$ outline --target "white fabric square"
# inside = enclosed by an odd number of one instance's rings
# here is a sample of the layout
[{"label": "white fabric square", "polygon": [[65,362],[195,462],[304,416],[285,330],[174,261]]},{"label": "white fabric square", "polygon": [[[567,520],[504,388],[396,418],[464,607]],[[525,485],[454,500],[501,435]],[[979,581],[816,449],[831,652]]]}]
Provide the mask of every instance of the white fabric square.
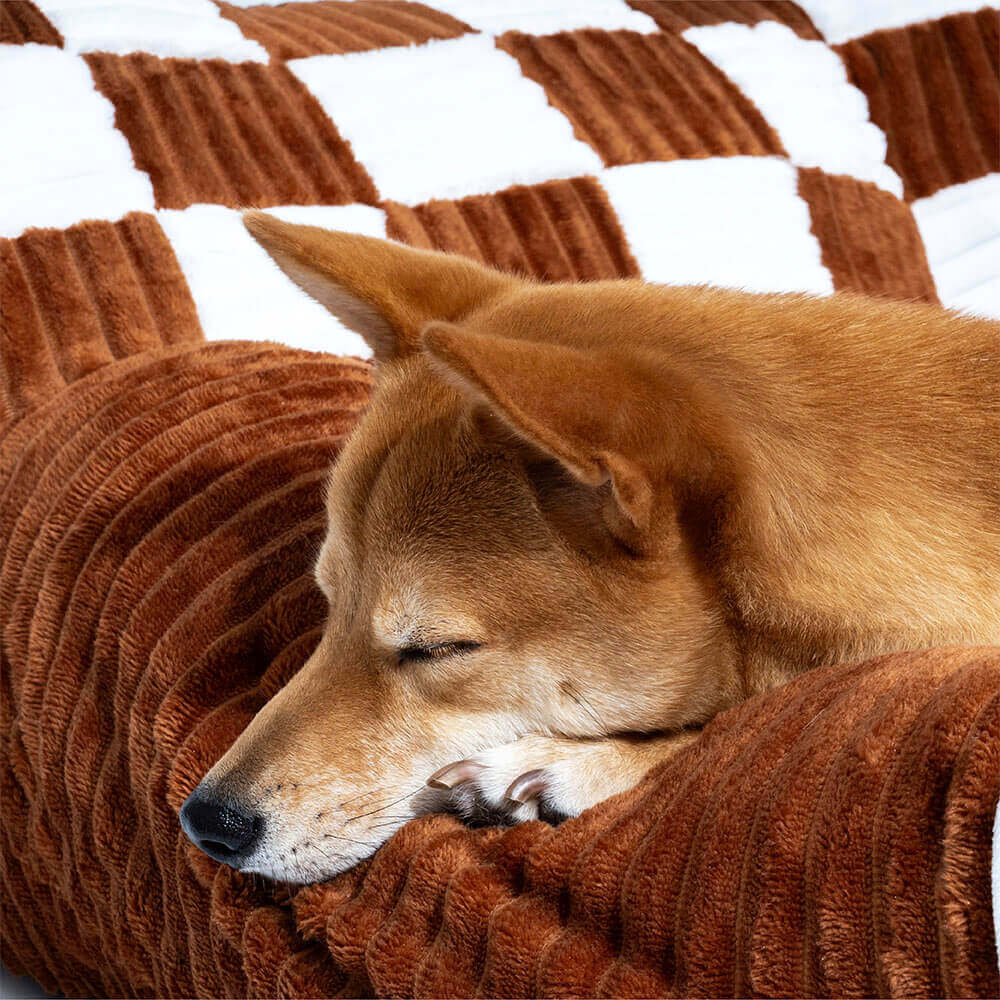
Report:
[{"label": "white fabric square", "polygon": [[[276,6],[291,2],[324,2],[324,0],[226,0],[234,6],[245,8],[256,6]],[[345,2],[353,2],[353,0],[345,0]]]},{"label": "white fabric square", "polygon": [[[161,210],[157,214],[184,271],[207,340],[241,339],[275,341],[301,349],[367,357],[372,352],[358,335],[344,326],[321,305],[303,292],[287,277],[245,229],[238,211],[221,206],[201,204],[182,210]],[[345,206],[295,206],[268,208],[268,212],[287,221],[385,238],[385,213],[380,209],[358,204]]]},{"label": "white fabric square", "polygon": [[342,55],[321,55],[287,63],[318,100],[369,173],[383,197],[407,203],[491,192],[505,187],[595,172],[602,167],[601,159],[591,147],[575,138],[568,119],[549,105],[544,89],[522,75],[518,61],[495,47],[492,36],[468,35],[456,39]]},{"label": "white fabric square", "polygon": [[821,261],[821,248],[812,232],[808,204],[797,194],[798,171],[781,157],[727,157],[638,164],[609,168],[599,176],[645,279],[671,285],[703,283],[760,292],[807,292],[827,295],[833,292],[832,276]]},{"label": "white fabric square", "polygon": [[798,0],[799,6],[803,8],[829,44],[836,44],[880,30],[894,28],[927,20],[934,20],[950,14],[966,11],[975,11],[989,5],[987,0],[865,0],[859,3],[848,0]]},{"label": "white fabric square", "polygon": [[764,21],[752,27],[733,23],[687,29],[682,36],[695,46],[742,90],[777,132],[792,161],[799,166],[818,167],[831,174],[841,174],[872,182],[900,198],[903,190],[901,179],[885,162],[887,143],[883,131],[870,121],[866,95],[848,82],[846,71],[838,55],[821,42],[802,39],[789,28],[774,21]]},{"label": "white fabric square", "polygon": [[928,197],[914,201],[911,207],[926,250],[929,265],[942,305],[1000,319],[1000,174],[994,173],[975,180],[943,189]]},{"label": "white fabric square", "polygon": [[220,9],[210,0],[35,0],[38,5],[64,38],[66,50],[74,52],[102,51],[121,55],[141,51],[164,57],[193,58],[219,58],[235,62],[248,61],[268,62],[269,54],[259,43],[246,38],[235,23],[222,17]]},{"label": "white fabric square", "polygon": [[96,90],[89,68],[82,58],[50,45],[0,46],[0,132],[5,150],[0,159],[0,237],[15,237],[29,227],[65,228],[86,219],[114,220],[131,211],[154,211],[154,199],[149,175],[135,168],[128,143],[114,125],[114,106]]},{"label": "white fabric square", "polygon": [[630,30],[645,33],[651,33],[660,30],[654,20],[647,15],[631,8],[622,0],[576,0],[572,2],[555,3],[544,0],[427,0],[430,7],[448,14],[478,30],[496,35],[513,29],[527,34],[542,35],[585,28],[595,28],[609,30]]}]

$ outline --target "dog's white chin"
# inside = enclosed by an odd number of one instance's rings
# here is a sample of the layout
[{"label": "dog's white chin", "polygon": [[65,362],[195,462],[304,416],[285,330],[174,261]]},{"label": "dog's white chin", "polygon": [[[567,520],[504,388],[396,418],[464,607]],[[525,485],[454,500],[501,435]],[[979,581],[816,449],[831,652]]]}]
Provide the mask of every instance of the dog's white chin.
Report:
[{"label": "dog's white chin", "polygon": [[355,866],[364,857],[350,858],[339,858],[334,861],[321,856],[314,858],[305,858],[290,865],[283,863],[271,863],[266,860],[252,861],[240,866],[238,870],[244,874],[259,875],[273,881],[301,885],[327,881]]},{"label": "dog's white chin", "polygon": [[306,884],[328,880],[350,869],[363,860],[369,857],[392,836],[398,827],[387,827],[378,831],[378,840],[374,835],[358,837],[365,843],[358,843],[326,837],[319,844],[286,849],[278,845],[265,844],[237,868],[243,873],[259,875],[275,881],[296,884]]}]

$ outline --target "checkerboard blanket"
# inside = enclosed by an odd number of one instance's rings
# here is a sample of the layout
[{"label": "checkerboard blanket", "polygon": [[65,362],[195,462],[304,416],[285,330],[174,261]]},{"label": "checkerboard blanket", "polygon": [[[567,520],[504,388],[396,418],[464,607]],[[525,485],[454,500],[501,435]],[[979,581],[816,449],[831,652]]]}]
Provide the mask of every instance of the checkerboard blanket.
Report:
[{"label": "checkerboard blanket", "polygon": [[115,357],[140,346],[194,337],[264,339],[338,353],[366,353],[361,342],[283,278],[238,224],[237,206],[269,207],[283,217],[454,251],[556,281],[643,275],[649,280],[830,293],[837,288],[934,301],[1000,316],[1000,136],[998,132],[997,11],[961,0],[758,2],[626,0],[449,0],[431,5],[381,0],[271,4],[201,0],[16,0],[0,4],[0,253],[5,254],[7,317],[16,337],[61,342],[70,315]]},{"label": "checkerboard blanket", "polygon": [[0,4],[0,812],[0,941],[4,963],[66,993],[157,996],[855,994],[996,995],[999,990],[989,896],[990,832],[1000,784],[1000,661],[989,651],[939,651],[815,674],[723,717],[683,756],[640,788],[562,826],[471,832],[443,816],[412,823],[355,873],[301,891],[261,884],[213,863],[182,838],[175,810],[201,774],[308,655],[323,619],[308,567],[322,528],[322,476],[371,388],[365,362],[310,352],[365,356],[365,346],[286,279],[239,225],[239,206],[266,207],[282,217],[444,249],[551,281],[623,277],[829,294],[841,288],[1000,315],[1000,12],[977,3],[643,0],[237,3],[208,0],[8,0]]}]

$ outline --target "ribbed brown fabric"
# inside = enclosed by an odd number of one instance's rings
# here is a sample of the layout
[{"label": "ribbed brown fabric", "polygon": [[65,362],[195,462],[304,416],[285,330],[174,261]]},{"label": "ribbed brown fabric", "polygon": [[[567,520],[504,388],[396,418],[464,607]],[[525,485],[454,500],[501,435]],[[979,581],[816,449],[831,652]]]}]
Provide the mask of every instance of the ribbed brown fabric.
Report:
[{"label": "ribbed brown fabric", "polygon": [[693,26],[704,26],[730,22],[752,25],[768,19],[787,25],[801,37],[812,40],[823,40],[821,36],[806,13],[796,4],[787,0],[668,0],[627,0],[629,6],[652,17],[662,30],[679,32]]},{"label": "ribbed brown fabric", "polygon": [[918,229],[908,206],[891,194],[870,183],[843,176],[829,175],[818,169],[799,169],[799,194],[809,205],[813,232],[820,243],[823,263],[831,272],[835,289],[894,298],[939,302]]},{"label": "ribbed brown fabric", "polygon": [[65,230],[31,230],[15,240],[0,240],[0,399],[11,414],[49,399],[57,389],[109,362],[153,347],[203,339],[195,307],[172,248],[155,217],[142,213],[131,213],[118,222],[86,222]]},{"label": "ribbed brown fabric", "polygon": [[245,36],[259,42],[273,58],[285,60],[317,55],[363,51],[378,48],[422,43],[430,39],[456,38],[471,30],[464,22],[422,4],[403,0],[355,0],[351,2],[335,2],[292,3],[283,4],[278,11],[266,5],[244,8],[220,2],[222,14],[236,23]]},{"label": "ribbed brown fabric", "polygon": [[593,280],[637,276],[639,272],[617,218],[604,191],[594,178],[584,177],[526,186],[515,186],[491,195],[472,196],[459,200],[436,200],[412,207],[392,202],[385,203],[388,236],[421,248],[458,252],[501,269],[552,281]]},{"label": "ribbed brown fabric", "polygon": [[844,60],[850,81],[867,95],[871,120],[885,132],[888,140],[887,161],[903,179],[907,201],[925,197],[940,189],[1000,170],[1000,10],[987,7],[977,12],[954,15],[893,30],[879,31],[836,47]]},{"label": "ribbed brown fabric", "polygon": [[323,527],[322,489],[328,462],[369,396],[368,365],[264,344],[219,343],[158,348],[95,370],[7,428],[0,446],[0,628],[4,637],[0,708],[2,800],[2,958],[11,968],[74,995],[363,996],[998,995],[989,894],[990,830],[1000,788],[1000,650],[931,650],[818,671],[716,718],[698,741],[635,788],[555,830],[536,822],[506,831],[469,829],[443,815],[411,823],[369,861],[335,881],[298,890],[271,887],[210,861],[181,834],[175,811],[207,767],[305,659],[316,642],[325,607],[308,570]]},{"label": "ribbed brown fabric", "polygon": [[115,123],[130,143],[136,166],[150,174],[158,208],[182,208],[197,202],[260,207],[282,204],[320,204],[373,203],[378,199],[373,183],[311,93],[283,64],[231,63],[221,60],[162,59],[143,53],[121,56],[94,52],[86,57],[98,89],[115,105]]},{"label": "ribbed brown fabric", "polygon": [[48,20],[35,4],[24,0],[6,0],[0,4],[0,44],[15,44],[36,43],[62,47],[63,41],[61,34]]},{"label": "ribbed brown fabric", "polygon": [[720,71],[684,40],[669,33],[644,34],[628,31],[583,30],[538,37],[511,31],[498,37],[496,45],[519,60],[523,74],[543,86],[550,102],[570,119],[577,137],[591,145],[608,166],[649,161],[711,156],[785,154],[778,137],[757,110]]},{"label": "ribbed brown fabric", "polygon": [[206,753],[215,753],[306,658],[325,610],[307,571],[323,527],[322,484],[339,440],[369,396],[368,364],[258,343],[165,346],[96,370],[7,430],[0,448],[0,610],[4,661],[2,674],[3,960],[15,969],[28,968],[42,983],[75,995],[247,995],[241,957],[215,942],[212,895],[192,877],[184,844],[176,835],[176,792],[196,781]]}]

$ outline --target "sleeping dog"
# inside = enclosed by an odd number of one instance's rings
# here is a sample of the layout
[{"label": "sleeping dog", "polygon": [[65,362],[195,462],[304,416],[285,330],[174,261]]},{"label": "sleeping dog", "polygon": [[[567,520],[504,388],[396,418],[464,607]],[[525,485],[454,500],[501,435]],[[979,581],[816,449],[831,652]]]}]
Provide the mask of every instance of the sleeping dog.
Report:
[{"label": "sleeping dog", "polygon": [[630,787],[719,712],[817,666],[936,644],[1000,642],[1000,325],[930,307],[847,296],[753,295],[705,287],[661,287],[634,280],[550,285],[489,269],[464,258],[277,220],[253,211],[244,223],[284,272],[372,346],[378,379],[374,398],[331,470],[326,497],[328,528],[314,571],[330,608],[322,640],[300,672],[265,706],[183,805],[181,825],[203,851],[237,868],[293,882],[326,877],[352,866],[419,813],[450,807],[479,822],[556,821]]}]

